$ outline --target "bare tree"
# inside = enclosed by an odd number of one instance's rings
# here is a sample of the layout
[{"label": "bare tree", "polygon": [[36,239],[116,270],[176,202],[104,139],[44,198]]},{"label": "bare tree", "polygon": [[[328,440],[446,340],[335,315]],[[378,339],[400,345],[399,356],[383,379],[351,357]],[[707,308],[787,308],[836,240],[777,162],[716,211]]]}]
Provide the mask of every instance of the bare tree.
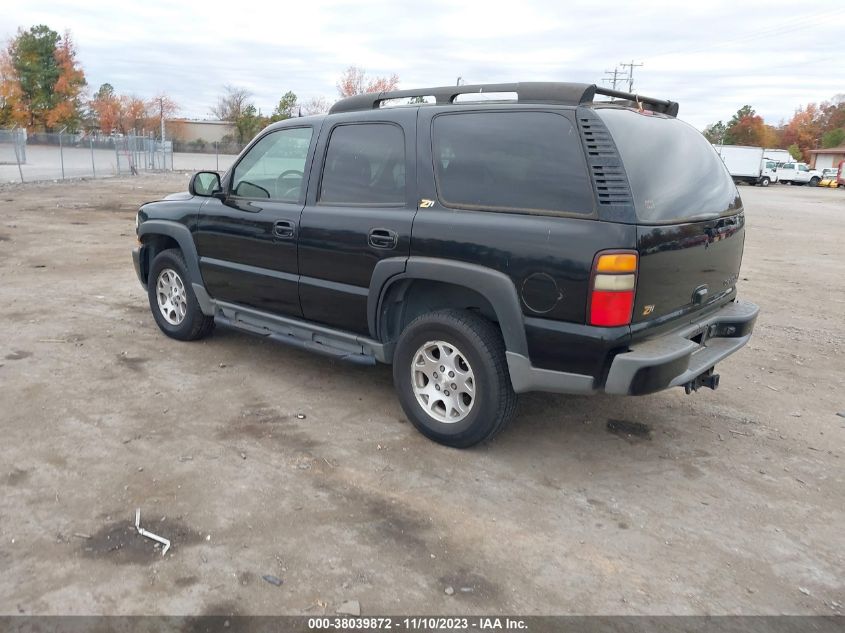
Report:
[{"label": "bare tree", "polygon": [[330,104],[326,98],[322,96],[316,96],[318,97],[313,97],[304,103],[301,104],[301,113],[305,116],[317,114],[323,114],[328,112],[330,108]]},{"label": "bare tree", "polygon": [[172,98],[162,92],[148,101],[146,105],[147,115],[147,126],[156,131],[160,130],[162,117],[166,122],[174,118],[181,108]]},{"label": "bare tree", "polygon": [[248,89],[227,85],[224,88],[224,94],[219,97],[216,105],[210,108],[211,114],[220,120],[225,121],[235,122],[242,118],[246,110],[251,103],[252,94]]},{"label": "bare tree", "polygon": [[364,93],[364,70],[355,66],[349,66],[341,76],[336,85],[338,92],[341,97],[346,97]]},{"label": "bare tree", "polygon": [[336,86],[340,96],[345,97],[366,93],[387,91],[394,90],[398,87],[399,81],[399,77],[395,73],[389,77],[380,77],[368,78],[363,68],[355,66],[349,66],[339,79]]}]

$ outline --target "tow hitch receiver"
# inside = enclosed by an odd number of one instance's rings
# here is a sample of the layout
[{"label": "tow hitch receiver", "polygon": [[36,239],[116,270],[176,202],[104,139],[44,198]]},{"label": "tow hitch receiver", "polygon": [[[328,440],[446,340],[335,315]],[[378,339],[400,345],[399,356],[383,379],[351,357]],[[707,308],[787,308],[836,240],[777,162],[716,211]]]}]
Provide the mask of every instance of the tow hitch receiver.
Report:
[{"label": "tow hitch receiver", "polygon": [[710,389],[715,390],[719,387],[720,375],[714,372],[714,368],[711,368],[684,385],[685,393],[689,394],[697,390],[702,387],[706,387]]}]

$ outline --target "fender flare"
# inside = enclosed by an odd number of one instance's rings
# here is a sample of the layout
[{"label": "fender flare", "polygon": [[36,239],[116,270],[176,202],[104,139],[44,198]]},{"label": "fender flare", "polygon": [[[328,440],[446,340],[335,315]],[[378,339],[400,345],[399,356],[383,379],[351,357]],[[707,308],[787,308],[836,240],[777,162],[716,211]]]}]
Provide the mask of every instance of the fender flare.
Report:
[{"label": "fender flare", "polygon": [[391,286],[400,281],[416,279],[441,282],[468,288],[480,294],[490,303],[496,314],[507,351],[527,356],[528,348],[520,302],[514,283],[507,275],[491,268],[465,262],[435,258],[414,256],[407,258],[390,258],[378,262],[372,277],[367,307],[370,335],[378,340],[379,317],[384,299]]},{"label": "fender flare", "polygon": [[192,234],[188,227],[175,221],[167,220],[152,219],[141,222],[138,232],[139,239],[146,235],[164,235],[172,238],[178,243],[184,257],[188,271],[189,279],[202,311],[205,315],[214,315],[214,309],[213,302],[205,288],[199,265],[199,258]]}]

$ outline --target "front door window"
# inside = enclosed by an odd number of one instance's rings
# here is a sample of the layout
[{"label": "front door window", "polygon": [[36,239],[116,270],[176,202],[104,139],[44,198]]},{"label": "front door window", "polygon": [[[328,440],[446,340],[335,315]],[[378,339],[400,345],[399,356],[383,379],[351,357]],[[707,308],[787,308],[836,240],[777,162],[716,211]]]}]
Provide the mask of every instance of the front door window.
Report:
[{"label": "front door window", "polygon": [[304,179],[305,165],[312,134],[312,128],[308,127],[277,130],[266,135],[252,147],[235,168],[232,181],[231,194],[236,197],[258,199],[270,199],[278,201],[295,203],[301,201],[304,195]]}]

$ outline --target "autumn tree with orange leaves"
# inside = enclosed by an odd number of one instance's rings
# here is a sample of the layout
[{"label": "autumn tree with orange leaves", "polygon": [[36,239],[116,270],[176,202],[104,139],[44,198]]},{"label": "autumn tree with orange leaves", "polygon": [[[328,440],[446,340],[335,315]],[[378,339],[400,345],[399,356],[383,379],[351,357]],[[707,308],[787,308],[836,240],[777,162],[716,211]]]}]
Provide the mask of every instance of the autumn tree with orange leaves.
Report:
[{"label": "autumn tree with orange leaves", "polygon": [[705,128],[704,135],[710,142],[734,145],[744,145],[773,148],[788,148],[796,160],[809,162],[811,157],[810,150],[839,146],[845,139],[845,94],[841,94],[828,101],[819,104],[811,103],[796,110],[792,118],[776,127],[769,125],[748,105],[742,106],[726,125],[720,121]]},{"label": "autumn tree with orange leaves", "polygon": [[762,117],[756,114],[752,113],[738,118],[734,124],[729,127],[728,131],[732,144],[762,147],[772,147],[779,142],[779,137],[776,130],[765,123]]},{"label": "autumn tree with orange leaves", "polygon": [[0,126],[19,125],[34,130],[49,130],[65,127],[74,132],[81,123],[81,99],[86,83],[84,73],[77,59],[76,49],[69,31],[62,36],[45,25],[37,25],[27,31],[19,30],[17,34],[0,54]]},{"label": "autumn tree with orange leaves", "polygon": [[89,103],[90,109],[96,124],[104,134],[109,134],[118,128],[121,115],[120,108],[120,99],[115,93],[113,86],[108,83],[102,84]]},{"label": "autumn tree with orange leaves", "polygon": [[125,134],[132,132],[149,132],[160,133],[160,125],[162,114],[167,122],[181,109],[171,98],[163,93],[147,101],[133,95],[118,95],[111,84],[106,83],[101,86],[89,103],[90,108],[95,124],[103,134],[110,134],[114,132]]},{"label": "autumn tree with orange leaves", "polygon": [[822,108],[812,102],[805,107],[797,110],[792,118],[783,129],[782,138],[785,146],[796,145],[806,163],[810,157],[809,150],[818,148],[824,129],[824,114]]},{"label": "autumn tree with orange leaves", "polygon": [[399,82],[399,77],[395,73],[389,77],[368,77],[362,68],[355,66],[349,66],[341,76],[336,86],[340,97],[346,97],[361,94],[383,92],[397,89]]}]

